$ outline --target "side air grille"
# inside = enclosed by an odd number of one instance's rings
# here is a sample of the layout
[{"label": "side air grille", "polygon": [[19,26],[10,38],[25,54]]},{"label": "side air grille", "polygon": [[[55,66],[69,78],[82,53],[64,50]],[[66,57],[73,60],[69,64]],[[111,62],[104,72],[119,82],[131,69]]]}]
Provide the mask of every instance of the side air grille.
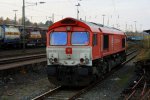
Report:
[{"label": "side air grille", "polygon": [[62,24],[76,24],[76,21],[71,19],[64,19],[66,20],[62,20],[61,23]]}]

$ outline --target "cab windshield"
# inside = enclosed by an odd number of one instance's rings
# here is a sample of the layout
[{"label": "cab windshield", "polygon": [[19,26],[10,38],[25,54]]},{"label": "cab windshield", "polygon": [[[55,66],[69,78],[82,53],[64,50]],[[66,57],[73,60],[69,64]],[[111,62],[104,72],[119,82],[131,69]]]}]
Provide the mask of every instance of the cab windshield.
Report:
[{"label": "cab windshield", "polygon": [[72,34],[71,41],[72,45],[88,45],[89,43],[89,33],[87,32],[73,32]]},{"label": "cab windshield", "polygon": [[50,35],[50,45],[66,45],[67,43],[67,33],[65,32],[52,32]]}]

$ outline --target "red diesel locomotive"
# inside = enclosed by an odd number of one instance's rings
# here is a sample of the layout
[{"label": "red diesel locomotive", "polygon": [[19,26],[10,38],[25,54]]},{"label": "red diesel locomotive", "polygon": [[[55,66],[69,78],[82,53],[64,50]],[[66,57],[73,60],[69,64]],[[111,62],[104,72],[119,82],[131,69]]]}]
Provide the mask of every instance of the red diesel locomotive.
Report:
[{"label": "red diesel locomotive", "polygon": [[117,29],[106,27],[100,24],[98,24],[90,22],[86,22],[82,21],[72,18],[66,18],[64,19],[59,21],[50,26],[47,33],[47,49],[46,47],[47,55],[47,69],[48,79],[53,83],[58,85],[71,86],[84,86],[89,84],[95,80],[97,78],[101,77],[106,73],[110,71],[113,67],[121,63],[126,60],[126,51],[125,47],[126,41],[126,34],[121,31]]}]

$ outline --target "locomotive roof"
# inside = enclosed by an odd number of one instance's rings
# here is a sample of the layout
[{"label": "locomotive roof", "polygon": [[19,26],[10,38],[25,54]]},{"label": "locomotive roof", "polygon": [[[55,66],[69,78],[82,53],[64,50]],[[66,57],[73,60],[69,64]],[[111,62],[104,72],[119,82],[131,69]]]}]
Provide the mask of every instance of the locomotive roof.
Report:
[{"label": "locomotive roof", "polygon": [[99,31],[99,29],[104,33],[111,33],[120,34],[124,34],[122,31],[116,28],[104,26],[104,25],[92,22],[83,22],[86,23],[89,27],[90,25],[91,30],[94,31]]},{"label": "locomotive roof", "polygon": [[79,20],[72,18],[68,18],[70,17],[63,19],[55,23],[51,26],[50,26],[48,30],[54,29],[54,28],[62,26],[66,26],[70,25],[75,26],[76,25],[77,26],[81,26],[86,28],[92,31],[93,32],[100,32],[100,31],[104,33],[116,34],[120,34],[125,35],[123,34],[125,33],[120,30],[115,28],[104,26],[104,25],[92,22],[87,22]]}]

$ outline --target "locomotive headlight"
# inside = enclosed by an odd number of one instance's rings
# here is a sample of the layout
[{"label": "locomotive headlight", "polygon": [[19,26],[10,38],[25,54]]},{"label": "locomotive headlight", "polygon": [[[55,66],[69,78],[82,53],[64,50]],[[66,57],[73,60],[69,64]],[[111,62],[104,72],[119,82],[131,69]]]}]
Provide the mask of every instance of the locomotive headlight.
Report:
[{"label": "locomotive headlight", "polygon": [[72,27],[71,29],[71,26],[67,26],[66,29],[66,31],[71,31]]},{"label": "locomotive headlight", "polygon": [[58,61],[58,59],[56,58],[54,58],[54,62],[57,63]]},{"label": "locomotive headlight", "polygon": [[90,62],[90,58],[89,60],[90,56],[89,53],[80,53],[80,63],[89,64]]},{"label": "locomotive headlight", "polygon": [[54,61],[53,57],[52,59],[51,57],[49,60],[50,63],[53,63]]},{"label": "locomotive headlight", "polygon": [[87,58],[85,58],[85,63],[88,64],[89,64],[89,59]]},{"label": "locomotive headlight", "polygon": [[52,51],[50,52],[48,58],[49,56],[49,61],[52,65],[53,64],[58,62],[58,53],[56,53]]},{"label": "locomotive headlight", "polygon": [[82,58],[80,58],[80,62],[83,63],[84,61],[84,59]]}]

